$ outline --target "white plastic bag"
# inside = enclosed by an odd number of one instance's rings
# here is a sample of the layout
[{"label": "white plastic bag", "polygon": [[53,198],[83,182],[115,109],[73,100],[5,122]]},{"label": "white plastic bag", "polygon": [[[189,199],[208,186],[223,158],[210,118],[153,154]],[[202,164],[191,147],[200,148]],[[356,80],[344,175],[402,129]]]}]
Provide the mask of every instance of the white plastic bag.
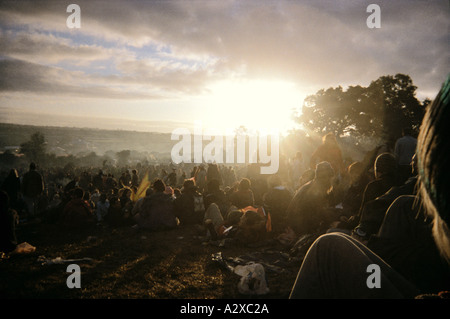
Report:
[{"label": "white plastic bag", "polygon": [[269,292],[266,281],[264,268],[261,264],[255,263],[251,263],[243,266],[239,265],[234,268],[234,272],[240,276],[241,276],[240,282],[238,284],[238,289],[240,293],[248,295],[261,295],[265,294]]}]

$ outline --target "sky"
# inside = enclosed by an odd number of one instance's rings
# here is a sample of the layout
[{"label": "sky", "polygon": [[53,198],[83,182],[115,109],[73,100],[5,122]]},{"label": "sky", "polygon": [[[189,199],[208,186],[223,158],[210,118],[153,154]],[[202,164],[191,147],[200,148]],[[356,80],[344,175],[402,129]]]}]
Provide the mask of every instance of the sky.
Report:
[{"label": "sky", "polygon": [[[449,1],[425,0],[368,1],[342,0],[264,0],[106,1],[0,1],[0,122],[22,124],[165,132],[171,132],[176,128],[191,128],[195,125],[218,130],[228,130],[244,126],[250,130],[268,127],[282,131],[297,127],[292,118],[293,113],[300,110],[305,97],[328,87],[366,85],[384,75],[409,74],[417,88],[417,97],[421,100],[435,96],[449,71]],[[369,28],[367,8],[372,2],[380,6],[380,28]],[[69,28],[66,21],[73,12],[66,9],[72,2],[80,7],[80,28]]]}]

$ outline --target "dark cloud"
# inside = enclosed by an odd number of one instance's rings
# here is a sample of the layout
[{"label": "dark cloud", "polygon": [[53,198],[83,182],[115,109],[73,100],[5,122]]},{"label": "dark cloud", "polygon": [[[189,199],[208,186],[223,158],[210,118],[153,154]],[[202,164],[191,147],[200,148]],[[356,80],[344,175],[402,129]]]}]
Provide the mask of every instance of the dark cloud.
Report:
[{"label": "dark cloud", "polygon": [[[171,58],[214,62],[203,68],[186,69],[184,65],[167,64],[167,60],[160,59],[154,63],[132,56],[122,57],[116,52],[108,52],[101,46],[76,47],[73,42],[55,43],[35,33],[19,42],[8,36],[11,45],[1,51],[7,56],[25,55],[28,49],[29,56],[55,58],[62,56],[84,60],[115,56],[115,65],[123,73],[98,79],[102,82],[111,81],[123,84],[148,85],[167,92],[194,93],[202,92],[209,82],[234,75],[249,78],[273,78],[291,81],[312,89],[341,85],[366,84],[382,75],[400,73],[410,74],[418,88],[430,92],[438,89],[449,67],[448,50],[448,3],[444,1],[377,1],[381,8],[382,29],[369,29],[366,24],[367,15],[366,8],[372,1],[224,1],[77,1],[82,11],[82,28],[69,32],[65,25],[66,3],[57,1],[36,1],[2,2],[0,6],[0,19],[5,28],[10,30],[17,26],[27,26],[34,31],[58,32],[76,38],[78,32],[115,45],[116,50],[123,49],[128,51],[151,44],[159,48],[169,48]],[[30,78],[23,87],[32,87],[31,79],[44,82],[45,72],[38,79]],[[77,89],[66,85],[70,92],[75,93]],[[34,89],[42,89],[42,85],[35,84]]]},{"label": "dark cloud", "polygon": [[[130,93],[125,91],[125,92],[105,86],[99,86],[95,84],[95,77],[86,76],[79,72],[67,71],[60,68],[45,66],[39,64],[13,59],[0,59],[0,72],[3,76],[0,79],[0,91],[5,92],[28,92],[42,94],[47,94],[65,96],[69,98],[74,97],[111,98],[118,99],[151,99],[160,98],[159,96],[137,92]],[[85,85],[86,80],[90,80],[90,86]]]}]

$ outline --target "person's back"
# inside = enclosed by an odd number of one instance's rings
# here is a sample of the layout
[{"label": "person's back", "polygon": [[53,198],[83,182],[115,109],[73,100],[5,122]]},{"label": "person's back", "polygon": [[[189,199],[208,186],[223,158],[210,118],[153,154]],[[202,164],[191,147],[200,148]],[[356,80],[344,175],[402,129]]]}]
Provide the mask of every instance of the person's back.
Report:
[{"label": "person's back", "polygon": [[407,195],[398,197],[389,208],[379,232],[377,235],[371,237],[368,242],[367,246],[407,279],[411,281],[423,293],[431,293],[437,291],[450,290],[450,269],[446,262],[440,255],[432,236],[432,219],[425,215],[416,196]]},{"label": "person's back", "polygon": [[293,196],[289,190],[281,184],[281,179],[277,177],[273,177],[269,179],[270,187],[268,191],[264,194],[263,199],[264,206],[267,208],[271,215],[272,226],[275,231],[283,230],[286,216],[287,209],[293,197]]},{"label": "person's back", "polygon": [[43,194],[42,193],[44,189],[44,185],[42,176],[33,168],[31,169],[25,173],[22,180],[22,189],[23,195],[31,198],[35,198],[41,194]]},{"label": "person's back", "polygon": [[10,209],[9,201],[9,197],[5,191],[0,191],[0,252],[9,253],[15,250],[17,246],[17,241],[15,229],[17,216],[14,211]]},{"label": "person's back", "polygon": [[310,161],[310,166],[313,170],[318,162],[328,162],[332,167],[336,175],[339,176],[344,170],[344,164],[342,155],[342,151],[337,143],[336,138],[331,132],[323,137],[323,144],[321,144],[311,156]]},{"label": "person's back", "polygon": [[171,196],[162,192],[156,192],[144,198],[139,212],[134,218],[140,228],[142,228],[150,230],[154,230],[170,228],[177,226],[177,222],[174,214],[173,207],[173,202]]},{"label": "person's back", "polygon": [[374,164],[375,176],[375,180],[368,183],[364,191],[363,198],[361,203],[360,214],[365,204],[386,193],[388,190],[397,185],[396,171],[397,165],[396,167],[395,159],[393,155],[389,153],[381,153],[377,158]]},{"label": "person's back", "polygon": [[254,205],[255,201],[254,199],[254,195],[251,189],[251,183],[249,179],[245,178],[243,178],[240,182],[237,191],[234,192],[230,197],[231,204],[237,207],[238,208],[245,208],[245,207]]},{"label": "person's back", "polygon": [[13,209],[16,209],[18,204],[19,194],[19,193],[21,189],[21,183],[16,169],[11,169],[10,172],[2,184],[1,189],[5,191],[8,195],[10,200],[10,204]]},{"label": "person's back", "polygon": [[72,228],[85,227],[93,225],[95,218],[93,214],[93,210],[90,206],[87,201],[83,199],[84,193],[81,188],[77,188],[72,191],[72,198],[65,206],[63,210],[62,223],[65,227]]},{"label": "person's back", "polygon": [[314,233],[318,230],[318,226],[321,224],[322,210],[326,201],[325,197],[321,194],[313,191],[314,182],[312,181],[301,187],[291,201],[287,209],[287,222],[297,235],[309,234]]},{"label": "person's back", "polygon": [[325,231],[328,227],[332,217],[329,213],[329,204],[328,191],[331,187],[331,180],[334,176],[334,172],[330,164],[326,162],[322,162],[317,165],[315,178],[311,181],[301,187],[294,196],[289,205],[287,212],[287,221],[297,235],[310,234]]},{"label": "person's back", "polygon": [[404,165],[409,166],[414,155],[416,151],[417,143],[417,139],[410,135],[409,131],[405,131],[403,136],[397,140],[395,146],[394,153],[396,157],[398,165]]},{"label": "person's back", "polygon": [[409,128],[405,128],[403,131],[403,136],[397,140],[395,146],[394,150],[394,154],[396,158],[398,167],[398,177],[400,182],[404,182],[410,177],[412,176],[411,164],[412,160],[417,148],[417,139],[411,136],[411,132]]},{"label": "person's back", "polygon": [[[205,207],[201,208],[201,202],[203,199],[203,195],[197,191],[197,188],[194,179],[189,179],[184,182],[182,190],[181,195],[176,198],[174,202],[175,215],[180,221],[181,225],[200,224],[203,222]],[[196,199],[198,204],[200,205],[196,205]]]}]

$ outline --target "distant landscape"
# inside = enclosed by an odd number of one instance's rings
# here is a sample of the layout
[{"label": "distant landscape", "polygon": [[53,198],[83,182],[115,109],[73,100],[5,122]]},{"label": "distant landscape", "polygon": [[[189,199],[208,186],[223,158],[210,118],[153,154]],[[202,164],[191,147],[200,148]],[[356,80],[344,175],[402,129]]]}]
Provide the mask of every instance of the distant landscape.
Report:
[{"label": "distant landscape", "polygon": [[17,148],[23,143],[29,140],[31,135],[36,132],[41,132],[45,137],[47,144],[47,153],[53,153],[58,156],[71,155],[82,155],[94,152],[98,155],[103,155],[109,151],[116,152],[124,150],[131,150],[139,152],[147,152],[150,154],[169,154],[172,147],[175,142],[170,140],[171,134],[167,133],[145,132],[114,130],[107,130],[87,128],[59,127],[23,125],[0,123],[0,151],[9,150],[13,152]]}]

